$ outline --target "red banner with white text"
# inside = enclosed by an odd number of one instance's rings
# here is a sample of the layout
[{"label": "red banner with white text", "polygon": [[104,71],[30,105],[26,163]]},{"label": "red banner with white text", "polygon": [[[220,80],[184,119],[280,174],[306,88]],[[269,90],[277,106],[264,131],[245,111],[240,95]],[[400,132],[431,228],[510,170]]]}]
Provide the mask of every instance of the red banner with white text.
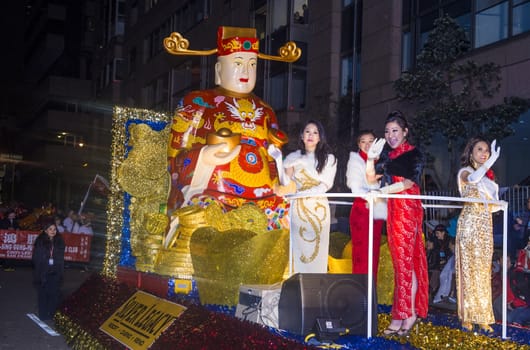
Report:
[{"label": "red banner with white text", "polygon": [[[35,231],[26,231],[0,230],[0,259],[10,259],[31,260],[34,241],[41,232]],[[62,233],[62,236],[65,242],[65,249],[64,260],[68,261],[89,262],[90,258],[90,247],[92,236],[84,234]]]}]

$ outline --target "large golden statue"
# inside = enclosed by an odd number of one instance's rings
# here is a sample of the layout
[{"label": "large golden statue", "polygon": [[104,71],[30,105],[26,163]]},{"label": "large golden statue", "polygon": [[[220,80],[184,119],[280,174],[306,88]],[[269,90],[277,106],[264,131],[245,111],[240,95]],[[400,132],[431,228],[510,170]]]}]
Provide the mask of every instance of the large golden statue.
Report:
[{"label": "large golden statue", "polygon": [[166,49],[172,54],[195,55],[205,55],[217,52],[218,58],[215,67],[215,82],[217,87],[210,90],[194,91],[185,96],[173,119],[168,150],[169,167],[172,179],[171,193],[168,202],[168,211],[172,212],[181,206],[213,199],[229,210],[248,202],[256,203],[261,209],[276,208],[283,200],[274,194],[273,188],[278,178],[275,161],[267,152],[268,145],[273,144],[280,148],[287,140],[285,134],[281,132],[274,112],[270,106],[252,93],[255,86],[258,57],[286,61],[294,61],[300,56],[300,50],[291,42],[280,52],[281,56],[273,56],[263,55],[258,52],[259,44],[254,28],[219,27],[217,39],[217,50],[203,51],[199,52],[187,50],[187,41],[175,33],[164,41]]},{"label": "large golden statue", "polygon": [[278,170],[282,155],[267,149],[278,150],[287,142],[287,137],[279,128],[275,113],[269,105],[252,93],[256,82],[258,58],[288,62],[296,61],[302,52],[291,41],[280,49],[278,57],[259,53],[259,41],[253,28],[219,27],[217,37],[217,49],[202,51],[188,50],[189,42],[176,32],[164,40],[164,46],[169,53],[177,55],[210,55],[216,53],[215,77],[216,89],[194,91],[186,95],[173,117],[169,138],[168,158],[171,181],[167,209],[171,222],[165,241],[165,247],[159,254],[154,272],[182,275],[189,271],[197,281],[201,302],[232,305],[237,302],[239,284],[271,284],[281,280],[287,263],[288,251],[288,225],[282,220],[287,210],[287,202],[273,191],[278,182]]}]

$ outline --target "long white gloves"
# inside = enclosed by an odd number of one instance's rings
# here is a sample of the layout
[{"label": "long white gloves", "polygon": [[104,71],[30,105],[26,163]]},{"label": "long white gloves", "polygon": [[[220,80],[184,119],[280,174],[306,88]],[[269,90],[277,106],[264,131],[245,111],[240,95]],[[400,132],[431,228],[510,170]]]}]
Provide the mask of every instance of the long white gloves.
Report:
[{"label": "long white gloves", "polygon": [[383,138],[376,138],[370,147],[367,153],[368,160],[369,159],[373,160],[378,159],[387,141]]},{"label": "long white gloves", "polygon": [[468,176],[468,181],[471,182],[478,182],[486,173],[499,157],[500,155],[500,146],[496,148],[496,140],[494,140],[491,145],[490,150],[491,148],[490,156],[482,166],[481,166],[473,172]]},{"label": "long white gloves", "polygon": [[379,182],[377,181],[375,167],[375,161],[380,155],[387,141],[383,138],[379,139],[376,138],[370,147],[367,153],[367,158],[365,174],[367,183],[370,188],[374,189],[379,187]]},{"label": "long white gloves", "polygon": [[389,194],[396,193],[400,192],[406,189],[403,181],[399,182],[397,182],[387,186],[385,186],[375,191],[376,192],[380,192],[385,194]]}]

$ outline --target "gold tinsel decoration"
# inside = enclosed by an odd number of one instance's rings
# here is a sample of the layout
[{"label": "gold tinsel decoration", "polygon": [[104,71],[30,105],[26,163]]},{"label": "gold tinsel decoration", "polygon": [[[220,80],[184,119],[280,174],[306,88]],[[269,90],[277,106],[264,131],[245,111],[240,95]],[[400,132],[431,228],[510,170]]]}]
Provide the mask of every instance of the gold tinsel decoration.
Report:
[{"label": "gold tinsel decoration", "polygon": [[87,349],[96,350],[103,350],[108,349],[101,344],[98,340],[82,328],[82,326],[75,323],[68,317],[60,312],[57,312],[54,317],[55,325],[57,329],[63,336],[66,342],[72,349],[77,350],[83,350]]},{"label": "gold tinsel decoration", "polygon": [[[503,340],[483,335],[477,332],[469,332],[445,326],[436,326],[429,322],[419,322],[418,327],[413,329],[408,337],[403,337],[393,336],[391,338],[403,344],[408,343],[418,349],[423,349],[427,350],[436,349],[483,350],[489,349],[520,350],[530,350],[530,346],[507,340]],[[383,336],[383,332],[390,323],[391,319],[391,314],[378,314],[378,325],[379,330],[376,336]]]},{"label": "gold tinsel decoration", "polygon": [[383,235],[381,238],[380,255],[377,282],[377,298],[378,304],[389,305],[393,305],[394,279],[394,271],[391,257],[390,252],[388,247],[387,236]]},{"label": "gold tinsel decoration", "polygon": [[195,230],[191,242],[191,252],[201,304],[212,304],[233,306],[238,304],[239,286],[246,284],[261,284],[268,285],[282,281],[288,258],[288,248],[289,236],[287,230],[275,230],[258,234],[248,230],[236,229],[221,232],[211,227],[206,227]]},{"label": "gold tinsel decoration", "polygon": [[[252,204],[244,205],[225,214],[213,204],[205,210],[208,226],[200,227],[193,232],[190,242],[190,247],[193,266],[201,304],[237,305],[239,294],[239,286],[245,284],[272,284],[282,281],[284,272],[287,266],[288,259],[289,237],[288,230],[280,230],[266,231],[267,223],[266,217],[262,210]],[[227,228],[222,231],[218,228]]]},{"label": "gold tinsel decoration", "polygon": [[[120,186],[118,179],[118,170],[126,159],[127,139],[127,123],[132,120],[138,121],[138,124],[152,122],[164,122],[169,124],[171,120],[171,116],[163,113],[159,113],[147,110],[121,107],[115,107],[113,115],[111,157],[110,192],[107,209],[107,236],[105,256],[103,264],[102,275],[115,277],[117,266],[120,260],[122,239],[124,205],[124,191]],[[165,148],[163,153],[165,156]]]}]

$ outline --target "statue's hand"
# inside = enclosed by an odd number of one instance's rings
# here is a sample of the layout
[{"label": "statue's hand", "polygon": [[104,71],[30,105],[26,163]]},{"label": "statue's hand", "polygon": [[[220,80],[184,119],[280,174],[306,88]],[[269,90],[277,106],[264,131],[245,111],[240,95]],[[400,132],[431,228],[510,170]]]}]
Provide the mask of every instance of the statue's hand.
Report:
[{"label": "statue's hand", "polygon": [[241,145],[238,145],[228,152],[223,150],[228,145],[225,143],[218,143],[220,144],[209,145],[205,146],[203,150],[203,160],[209,165],[215,166],[229,163],[232,160],[237,156],[241,149]]}]

